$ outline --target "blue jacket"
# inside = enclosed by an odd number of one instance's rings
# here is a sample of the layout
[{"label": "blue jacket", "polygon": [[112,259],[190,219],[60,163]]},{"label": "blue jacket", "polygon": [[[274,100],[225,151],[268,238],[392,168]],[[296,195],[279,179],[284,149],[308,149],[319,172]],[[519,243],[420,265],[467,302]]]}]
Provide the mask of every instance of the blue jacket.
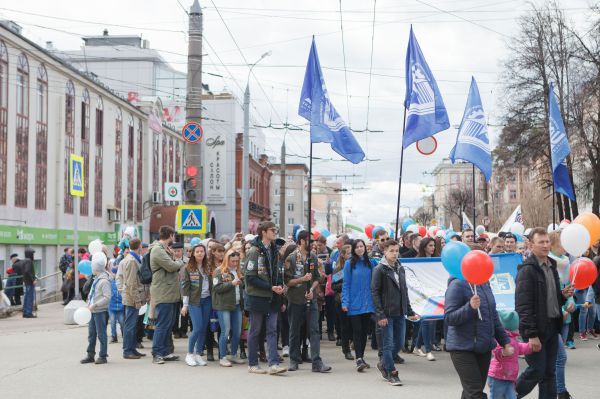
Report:
[{"label": "blue jacket", "polygon": [[113,279],[111,279],[112,294],[109,306],[109,311],[114,312],[118,312],[123,311],[122,297],[117,288],[116,281]]},{"label": "blue jacket", "polygon": [[375,266],[372,261],[368,264],[361,258],[352,269],[349,259],[346,261],[343,269],[344,275],[344,279],[342,289],[342,307],[348,307],[347,315],[349,316],[370,313],[374,313],[375,309],[372,298],[371,291],[371,282],[372,270]]},{"label": "blue jacket", "polygon": [[482,320],[479,319],[478,312],[470,306],[470,298],[474,295],[468,282],[450,277],[445,297],[445,321],[448,326],[446,338],[446,350],[451,351],[465,351],[483,353],[490,351],[496,347],[497,342],[502,346],[511,342],[503,326],[500,321],[497,313],[495,300],[489,284],[477,285],[477,293],[481,301],[480,307]]}]

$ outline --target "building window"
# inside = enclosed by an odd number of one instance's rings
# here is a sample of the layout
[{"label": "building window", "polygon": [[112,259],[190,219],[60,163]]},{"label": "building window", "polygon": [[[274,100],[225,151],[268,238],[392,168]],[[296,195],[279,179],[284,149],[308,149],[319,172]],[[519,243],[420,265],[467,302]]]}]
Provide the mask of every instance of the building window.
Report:
[{"label": "building window", "polygon": [[47,114],[48,104],[48,80],[47,71],[43,63],[38,66],[37,87],[37,110],[36,133],[36,169],[35,202],[35,209],[46,210],[47,184],[47,154],[48,122]]},{"label": "building window", "polygon": [[293,225],[294,223],[294,218],[288,218],[288,223],[289,225]]},{"label": "building window", "polygon": [[159,191],[161,191],[161,188],[167,180],[168,157],[168,146],[167,137],[165,133],[163,133],[162,142],[162,184],[159,185]]},{"label": "building window", "polygon": [[70,79],[66,84],[65,93],[65,155],[64,166],[65,170],[64,175],[64,212],[71,215],[73,212],[73,198],[70,194],[69,187],[69,163],[70,155],[74,153],[75,115],[75,88],[73,83]]},{"label": "building window", "polygon": [[292,175],[288,175],[287,177],[287,181],[290,182],[294,181],[294,176]]},{"label": "building window", "polygon": [[510,175],[509,177],[509,181],[514,183],[516,180],[516,176],[514,175]]},{"label": "building window", "polygon": [[29,66],[27,58],[23,52],[18,56],[17,63],[16,94],[16,116],[17,120],[16,133],[16,154],[18,154],[15,160],[15,207],[27,207],[28,164],[29,118]]},{"label": "building window", "polygon": [[128,147],[127,152],[128,156],[127,171],[127,213],[126,220],[133,221],[134,217],[133,211],[134,209],[134,174],[135,170],[134,166],[135,140],[134,120],[132,115],[130,113],[128,120]]},{"label": "building window", "polygon": [[174,150],[173,143],[174,139],[171,137],[170,139],[169,137],[169,159],[168,163],[169,167],[169,182],[173,182],[174,180]]},{"label": "building window", "polygon": [[510,190],[509,196],[510,200],[516,200],[517,198],[517,194],[516,190]]},{"label": "building window", "polygon": [[287,197],[294,197],[295,193],[295,190],[293,189],[286,189],[286,193]]},{"label": "building window", "polygon": [[136,201],[136,218],[137,222],[143,222],[143,184],[142,186],[143,180],[143,129],[142,120],[138,118],[138,132],[137,155],[137,177],[136,182],[137,186]]},{"label": "building window", "polygon": [[288,206],[287,207],[288,211],[294,211],[294,203],[288,203]]},{"label": "building window", "polygon": [[[82,93],[81,112],[81,141],[82,145],[81,149],[84,162],[84,186],[89,184],[89,180],[90,162],[89,164],[90,154],[90,98],[89,91],[85,87]],[[89,190],[85,190],[85,194],[80,201],[80,214],[83,216],[88,216],[89,212]]]},{"label": "building window", "polygon": [[122,112],[118,107],[115,122],[115,191],[114,206],[121,209],[122,203],[122,157],[123,153],[122,148],[122,131],[123,127]]},{"label": "building window", "polygon": [[7,108],[8,100],[8,54],[6,46],[4,42],[0,39],[0,205],[6,205],[7,195],[6,189],[7,181],[7,152],[8,130]]},{"label": "building window", "polygon": [[103,99],[99,96],[97,100],[96,108],[95,133],[95,178],[94,193],[95,191],[94,200],[94,217],[102,217],[102,191],[103,169]]},{"label": "building window", "polygon": [[152,190],[156,192],[159,191],[159,172],[160,150],[160,134],[156,132],[153,132],[153,171],[153,180],[152,185],[153,189]]},{"label": "building window", "polygon": [[274,193],[275,196],[279,195],[279,188],[275,188]]}]

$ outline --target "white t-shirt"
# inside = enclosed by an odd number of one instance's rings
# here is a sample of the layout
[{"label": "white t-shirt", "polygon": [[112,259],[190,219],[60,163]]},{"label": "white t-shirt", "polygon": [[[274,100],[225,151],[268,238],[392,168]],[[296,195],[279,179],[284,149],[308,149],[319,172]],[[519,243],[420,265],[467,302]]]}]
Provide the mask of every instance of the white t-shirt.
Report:
[{"label": "white t-shirt", "polygon": [[[238,285],[239,286],[235,286],[236,302],[236,304],[239,304],[240,300],[240,286]],[[237,271],[234,269],[230,269],[230,272],[234,275],[234,279],[236,279],[238,278]]]}]

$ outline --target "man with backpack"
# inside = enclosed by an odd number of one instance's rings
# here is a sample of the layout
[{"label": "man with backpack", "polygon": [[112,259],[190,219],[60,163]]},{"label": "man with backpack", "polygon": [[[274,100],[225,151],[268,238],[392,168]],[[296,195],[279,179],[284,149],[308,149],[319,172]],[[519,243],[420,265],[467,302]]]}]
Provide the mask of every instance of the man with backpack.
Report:
[{"label": "man with backpack", "polygon": [[122,299],[125,310],[125,316],[123,338],[123,357],[126,359],[138,359],[146,355],[137,351],[136,346],[136,332],[139,309],[146,303],[145,290],[140,278],[140,270],[142,263],[142,259],[139,254],[141,242],[137,237],[129,241],[130,253],[120,262],[119,267],[122,271],[122,279],[123,283],[122,292]]},{"label": "man with backpack", "polygon": [[150,293],[155,309],[156,320],[152,351],[154,364],[162,364],[166,361],[175,361],[180,358],[169,351],[169,340],[175,320],[175,308],[180,299],[178,273],[183,264],[182,258],[176,259],[170,247],[174,240],[175,230],[169,226],[162,226],[159,230],[159,240],[151,245],[149,254],[150,266],[152,273],[152,280],[150,288]]}]

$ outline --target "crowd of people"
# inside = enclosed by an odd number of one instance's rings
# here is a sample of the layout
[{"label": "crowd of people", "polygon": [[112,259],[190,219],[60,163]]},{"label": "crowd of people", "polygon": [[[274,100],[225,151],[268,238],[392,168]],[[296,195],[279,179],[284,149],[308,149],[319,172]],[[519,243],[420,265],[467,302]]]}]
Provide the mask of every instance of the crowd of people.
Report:
[{"label": "crowd of people", "polygon": [[[88,328],[87,356],[80,363],[107,363],[109,343],[118,343],[117,323],[122,333],[122,354],[125,359],[141,359],[144,339],[152,341],[152,363],[159,364],[180,360],[175,353],[174,339],[188,338],[185,362],[189,367],[205,366],[214,361],[224,368],[247,363],[249,373],[275,375],[298,370],[305,363],[313,372],[326,373],[333,371],[320,355],[321,340],[334,341],[344,358],[353,361],[356,372],[365,372],[373,362],[387,383],[402,385],[396,365],[405,363],[401,354],[411,353],[435,362],[435,351],[447,350],[463,387],[463,398],[484,398],[487,384],[491,398],[525,397],[538,384],[541,398],[570,398],[565,379],[567,349],[575,349],[575,335],[581,341],[595,339],[600,313],[600,278],[587,290],[574,290],[569,281],[569,268],[574,259],[561,247],[560,232],[536,228],[520,243],[511,232],[490,238],[467,229],[447,238],[431,238],[407,231],[398,243],[384,231],[378,231],[372,241],[340,235],[330,249],[324,236],[313,240],[308,231],[299,231],[292,240],[279,238],[276,226],[270,222],[260,223],[256,236],[238,234],[218,240],[193,238],[187,247],[175,240],[175,231],[169,226],[161,227],[158,240],[148,246],[136,238],[122,240],[111,254],[105,246],[102,256],[91,256],[82,248],[79,259],[91,259],[93,277],[79,276],[81,293],[92,315]],[[461,240],[470,247],[491,253],[516,252],[523,256],[516,280],[515,311],[497,311],[494,296],[488,283],[475,287],[462,280],[450,277],[446,293],[444,320],[422,319],[411,307],[402,258],[439,256],[447,240]],[[74,296],[73,250],[67,248],[58,265],[64,276],[63,291],[66,305]],[[26,292],[36,277],[25,277],[33,254],[27,252],[25,261],[15,260],[12,271],[22,273]],[[600,239],[585,254],[600,268]],[[518,356],[524,356],[529,366],[519,374]]]}]

